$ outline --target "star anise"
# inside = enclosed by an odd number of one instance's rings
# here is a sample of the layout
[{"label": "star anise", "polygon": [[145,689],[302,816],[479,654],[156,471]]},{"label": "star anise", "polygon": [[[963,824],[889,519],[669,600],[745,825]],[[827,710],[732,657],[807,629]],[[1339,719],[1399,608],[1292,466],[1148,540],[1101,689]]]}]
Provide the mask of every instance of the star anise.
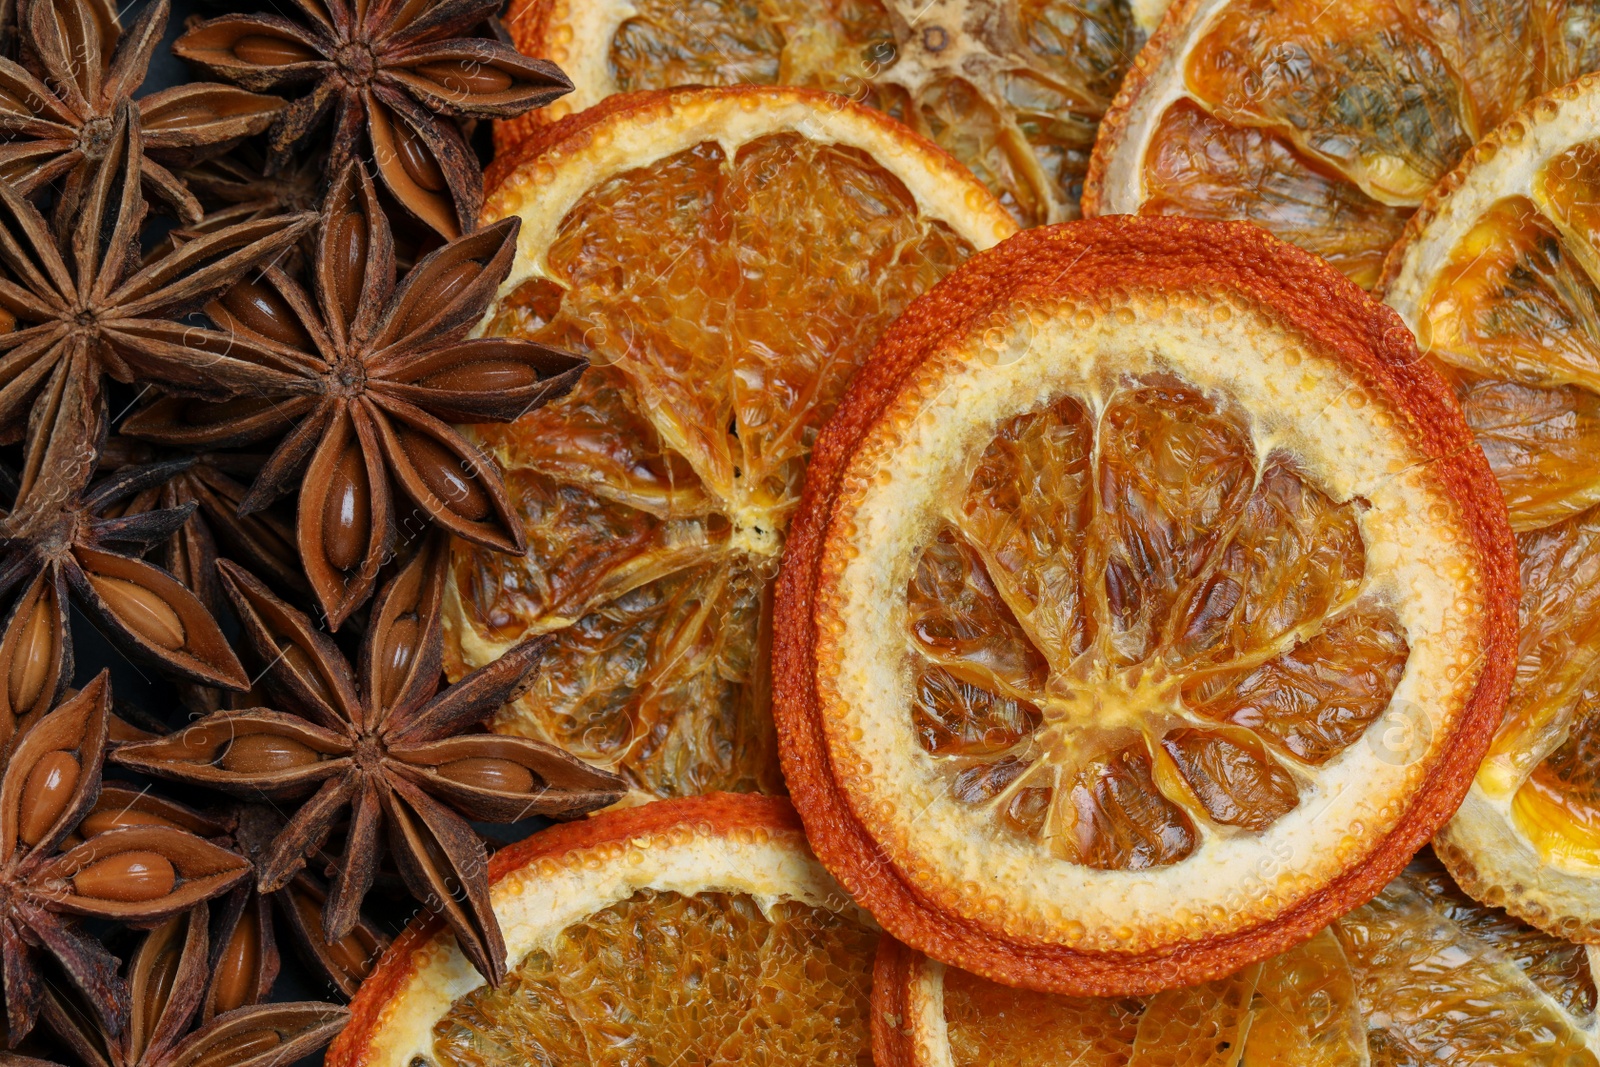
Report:
[{"label": "star anise", "polygon": [[333,111],[332,166],[336,171],[355,155],[363,131],[385,185],[407,209],[448,238],[476,228],[483,195],[482,167],[457,126],[458,119],[507,118],[543,105],[571,90],[571,83],[553,63],[524,57],[510,46],[492,38],[465,36],[502,6],[499,0],[440,0],[431,4],[393,0],[295,0],[302,22],[265,14],[229,15],[201,23],[178,39],[173,51],[215,76],[258,91],[311,88],[287,107],[271,132],[275,157],[281,161]]},{"label": "star anise", "polygon": [[248,641],[268,666],[266,685],[284,711],[260,709],[212,714],[169,738],[121,746],[112,758],[138,771],[262,800],[304,798],[260,865],[259,886],[265,893],[280,890],[324,843],[338,819],[349,813],[345,843],[322,914],[323,934],[334,942],[350,932],[377,870],[382,834],[410,893],[449,922],[465,954],[490,981],[498,983],[506,969],[504,942],[488,898],[486,847],[466,819],[505,823],[537,815],[571,818],[616,801],[626,789],[622,780],[535,739],[467,732],[513,696],[548,647],[546,636],[525,642],[441,692],[443,546],[436,537],[379,592],[357,668],[352,669],[331,639],[239,567],[218,563]]},{"label": "star anise", "polygon": [[110,953],[76,924],[73,915],[146,924],[162,920],[226,891],[249,876],[249,863],[239,856],[180,829],[157,825],[131,825],[111,830],[59,852],[58,847],[93,804],[101,788],[101,771],[106,751],[111,694],[105,671],[78,693],[38,720],[19,740],[0,781],[0,971],[3,975],[9,1042],[14,1048],[33,1028],[44,998],[45,973],[38,953],[50,954],[67,982],[85,1001],[103,1032],[116,1036],[128,1025],[132,1004]]},{"label": "star anise", "polygon": [[[183,448],[234,447],[290,430],[269,458],[241,507],[247,513],[298,487],[297,543],[307,578],[334,629],[371,596],[380,568],[393,549],[397,528],[412,530],[430,520],[464,539],[502,551],[523,552],[527,542],[494,460],[456,431],[451,422],[508,421],[568,392],[587,363],[580,358],[533,342],[504,338],[468,339],[513,263],[518,219],[505,220],[431,252],[396,284],[393,243],[371,179],[353,163],[336,179],[323,207],[312,274],[314,296],[283,271],[269,269],[260,283],[246,282],[207,306],[207,313],[236,339],[231,353],[217,352],[214,374],[245,384],[243,396],[220,409],[171,399],[159,400],[122,423],[122,433]],[[411,515],[396,516],[396,489],[416,505]]]},{"label": "star anise", "polygon": [[179,172],[186,184],[212,213],[231,210],[237,220],[316,210],[320,205],[320,192],[328,174],[327,157],[319,152],[298,153],[269,173],[267,158],[254,141],[248,141],[222,155],[207,158]]},{"label": "star anise", "polygon": [[[116,115],[142,83],[167,22],[168,0],[154,0],[122,37],[114,10],[92,0],[24,0],[19,11],[24,43],[22,64],[0,58],[0,138],[0,175],[28,196],[56,186],[62,199],[74,203],[102,158],[112,149]],[[145,186],[187,222],[199,220],[200,203],[166,165],[191,161],[201,150],[214,149],[268,128],[283,108],[283,100],[216,83],[188,83],[163,90],[132,102],[142,115],[140,126],[145,149],[139,164]]]},{"label": "star anise", "polygon": [[212,954],[208,936],[208,911],[202,904],[172,917],[146,934],[128,962],[125,980],[133,1005],[130,1024],[117,1034],[105,1032],[89,1009],[65,991],[49,990],[43,1012],[50,1027],[87,1067],[280,1067],[323,1047],[344,1027],[349,1011],[339,1005],[316,1002],[281,1002],[248,1006],[211,1017],[190,1033],[211,973]]},{"label": "star anise", "polygon": [[237,690],[246,688],[247,676],[214,619],[196,596],[165,571],[138,557],[144,550],[167,539],[191,517],[193,504],[112,518],[104,512],[148,487],[166,482],[189,463],[185,460],[123,469],[64,501],[37,503],[30,497],[50,487],[42,480],[25,489],[10,514],[0,518],[0,596],[17,589],[0,644],[0,744],[51,705],[71,679],[73,658],[66,606],[70,596],[127,655],[199,684]]},{"label": "star anise", "polygon": [[[253,221],[189,240],[171,254],[141,269],[137,257],[145,205],[137,179],[142,153],[136,112],[125,103],[118,113],[114,136],[74,218],[59,218],[60,243],[37,209],[9,185],[0,182],[0,303],[18,321],[20,329],[0,335],[0,441],[8,443],[26,434],[27,446],[20,478],[24,494],[41,478],[53,487],[35,500],[45,503],[82,485],[93,465],[93,443],[100,420],[102,373],[126,382],[140,376],[184,395],[229,396],[226,372],[237,363],[216,358],[238,343],[229,334],[177,320],[187,310],[201,304],[288,248],[314,223],[312,215]],[[251,382],[271,375],[265,368],[256,368]]]}]

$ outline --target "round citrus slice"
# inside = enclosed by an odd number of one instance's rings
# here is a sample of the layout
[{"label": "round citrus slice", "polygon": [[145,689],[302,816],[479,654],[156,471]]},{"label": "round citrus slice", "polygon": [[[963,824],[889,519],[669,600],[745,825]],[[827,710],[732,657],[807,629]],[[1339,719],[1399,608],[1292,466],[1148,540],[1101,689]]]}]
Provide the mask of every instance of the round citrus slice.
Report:
[{"label": "round citrus slice", "polygon": [[484,1067],[515,1064],[542,1067],[660,1064],[870,1067],[869,996],[877,930],[838,888],[809,851],[794,811],[783,799],[724,794],[664,801],[610,812],[538,833],[492,856],[490,896],[507,940],[508,978],[490,989],[438,921],[417,921],[393,943],[351,1003],[351,1023],[328,1050],[326,1067]]},{"label": "round citrus slice", "polygon": [[1563,0],[1547,5],[1517,0],[1365,0],[1330,7],[1319,0],[1179,0],[1141,54],[1102,125],[1085,184],[1084,214],[1141,213],[1255,221],[1285,240],[1323,256],[1365,287],[1375,284],[1385,254],[1424,195],[1476,141],[1529,98],[1600,67],[1600,6]]},{"label": "round citrus slice", "polygon": [[1007,984],[1077,995],[1144,992],[1231,973],[1300,941],[1381,889],[1458,804],[1498,719],[1510,680],[1516,605],[1515,559],[1499,491],[1438,374],[1422,361],[1399,319],[1321,262],[1248,225],[1126,216],[1024,231],[947,278],[892,327],[819,438],[779,580],[773,669],[783,771],[821,859],[890,933],[930,956]]},{"label": "round citrus slice", "polygon": [[873,982],[873,1042],[877,1067],[1037,1067],[1065,1063],[1086,1067],[1362,1067],[1370,1065],[1453,1063],[1506,1067],[1600,1065],[1595,1013],[1596,988],[1589,955],[1582,946],[1549,936],[1464,895],[1431,858],[1423,858],[1373,900],[1351,912],[1305,943],[1226,978],[1145,998],[1073,998],[1009,988],[937,963],[885,936],[880,942]]},{"label": "round citrus slice", "polygon": [[1418,332],[1419,343],[1449,378],[1506,497],[1521,559],[1522,599],[1517,675],[1502,726],[1462,808],[1439,839],[1439,852],[1469,892],[1562,936],[1600,942],[1600,651],[1600,409],[1600,75],[1593,74],[1534,102],[1476,147],[1420,208],[1385,267],[1384,296]]},{"label": "round citrus slice", "polygon": [[1074,218],[1096,128],[1165,0],[835,0],[513,0],[505,21],[520,51],[556,61],[574,82],[574,91],[549,107],[496,125],[496,145],[503,152],[544,123],[591,106],[613,93],[689,85],[786,84],[827,89],[892,115],[932,139],[972,169],[1024,225]]},{"label": "round citrus slice", "polygon": [[489,332],[534,338],[586,355],[593,364],[568,398],[509,425],[478,427],[477,440],[498,457],[530,547],[524,558],[456,546],[447,605],[447,667],[454,678],[533,634],[560,631],[529,693],[498,716],[494,729],[542,738],[628,776],[637,791],[654,796],[780,788],[769,713],[770,586],[812,441],[852,374],[884,329],[912,299],[971,255],[1015,229],[992,195],[952,158],[885,116],[812,89],[745,87],[622,95],[549,128],[501,163],[485,209],[490,217],[521,216],[518,256],[487,326]]}]

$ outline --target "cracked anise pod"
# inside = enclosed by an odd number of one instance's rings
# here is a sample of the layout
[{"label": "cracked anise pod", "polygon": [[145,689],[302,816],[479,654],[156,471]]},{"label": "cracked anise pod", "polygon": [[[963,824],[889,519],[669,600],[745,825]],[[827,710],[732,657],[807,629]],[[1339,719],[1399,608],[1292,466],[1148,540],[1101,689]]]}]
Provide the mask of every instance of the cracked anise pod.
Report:
[{"label": "cracked anise pod", "polygon": [[158,922],[228,890],[250,875],[248,860],[179,828],[153,824],[120,826],[59,852],[58,847],[91,808],[99,791],[108,731],[111,689],[104,671],[80,691],[37,721],[19,740],[0,780],[0,971],[3,975],[8,1039],[13,1047],[32,1030],[43,1001],[45,980],[37,952],[48,952],[105,1033],[118,1036],[128,1024],[132,1005],[113,958],[99,942],[79,928],[72,915],[139,923]]},{"label": "cracked anise pod", "polygon": [[363,133],[384,184],[409,211],[448,238],[476,228],[483,197],[483,176],[478,159],[461,134],[458,119],[512,118],[569,92],[572,85],[554,64],[524,56],[496,39],[465,36],[502,6],[499,0],[442,0],[433,4],[404,0],[295,0],[304,20],[299,23],[269,14],[229,15],[203,22],[180,37],[173,51],[211,74],[257,91],[310,89],[285,109],[271,131],[274,155],[280,162],[333,111],[333,170],[355,156]]},{"label": "cracked anise pod", "polygon": [[[231,353],[215,352],[214,372],[242,385],[240,399],[218,406],[165,397],[129,417],[122,433],[176,447],[231,447],[289,431],[262,468],[240,510],[249,513],[298,488],[297,543],[307,578],[334,629],[372,595],[379,569],[392,552],[396,531],[432,521],[465,540],[509,553],[525,551],[525,537],[494,459],[467,440],[451,422],[510,421],[569,391],[587,363],[579,357],[530,341],[505,338],[467,339],[512,266],[519,220],[502,221],[431,252],[397,282],[391,229],[367,173],[353,163],[335,180],[320,220],[312,293],[278,269],[234,287],[205,309],[236,340]],[[411,515],[395,513],[407,498],[415,505]]]},{"label": "cracked anise pod", "polygon": [[190,462],[183,460],[120,470],[54,507],[35,506],[25,494],[8,516],[0,517],[0,595],[16,589],[0,643],[0,746],[52,704],[71,680],[73,657],[67,609],[69,597],[128,655],[193,683],[241,691],[249,684],[243,668],[205,605],[168,572],[138,557],[150,546],[165,540],[191,517],[194,504],[108,519],[103,513],[149,486],[164,482]]},{"label": "cracked anise pod", "polygon": [[114,10],[97,0],[24,0],[19,11],[25,45],[22,64],[0,58],[0,167],[0,176],[29,196],[54,188],[64,201],[76,202],[95,168],[112,149],[117,111],[130,102],[140,113],[144,148],[139,166],[144,186],[188,223],[199,220],[202,211],[197,200],[165,164],[181,164],[206,149],[220,150],[232,142],[268,128],[283,108],[283,100],[216,83],[186,83],[134,100],[167,24],[168,0],[151,2],[123,37]]},{"label": "cracked anise pod", "polygon": [[263,709],[215,713],[166,738],[122,746],[112,758],[138,771],[259,800],[300,800],[297,808],[260,863],[258,885],[264,893],[282,889],[323,844],[342,815],[350,824],[322,914],[323,935],[336,942],[357,926],[360,905],[377,872],[383,833],[409,893],[449,922],[469,960],[494,983],[506,973],[504,943],[487,895],[486,847],[467,820],[510,822],[536,815],[572,819],[621,798],[625,784],[543,741],[469,732],[513,696],[546,650],[548,638],[530,640],[441,692],[443,547],[435,537],[386,585],[376,599],[355,670],[331,639],[243,570],[224,561],[218,564],[247,639],[268,666],[266,686],[283,711]]},{"label": "cracked anise pod", "polygon": [[321,1048],[341,1030],[349,1013],[339,1005],[315,1002],[272,1003],[248,1006],[206,1019],[192,1034],[189,1029],[199,1011],[214,955],[209,946],[207,909],[202,904],[172,917],[147,933],[128,962],[125,980],[132,1006],[129,1024],[116,1034],[94,1025],[95,1017],[65,990],[49,990],[43,1014],[50,1027],[86,1067],[280,1067]]},{"label": "cracked anise pod", "polygon": [[[180,321],[183,316],[293,245],[315,220],[311,214],[259,220],[195,238],[156,262],[140,268],[137,258],[145,204],[137,179],[142,153],[137,112],[126,104],[119,111],[112,141],[74,216],[57,215],[60,242],[36,207],[9,185],[0,181],[0,304],[20,326],[0,336],[0,442],[27,441],[20,481],[24,497],[40,479],[55,488],[33,499],[46,500],[81,486],[92,466],[100,416],[102,373],[124,382],[147,379],[169,392],[220,398],[231,394],[225,372],[235,364],[218,356],[240,343],[231,335]],[[261,368],[252,381],[269,374]]]}]

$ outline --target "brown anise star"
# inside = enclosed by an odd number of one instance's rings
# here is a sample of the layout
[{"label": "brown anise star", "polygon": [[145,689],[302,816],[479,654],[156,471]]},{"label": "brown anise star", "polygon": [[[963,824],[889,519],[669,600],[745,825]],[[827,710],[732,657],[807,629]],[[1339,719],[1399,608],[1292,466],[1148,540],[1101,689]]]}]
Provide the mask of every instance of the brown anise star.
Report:
[{"label": "brown anise star", "polygon": [[323,933],[334,942],[350,932],[377,870],[382,833],[410,893],[449,922],[466,956],[494,984],[505,975],[505,947],[488,896],[486,848],[467,820],[510,822],[536,815],[571,818],[612,803],[624,793],[623,781],[547,744],[526,738],[466,733],[513,696],[548,646],[544,636],[516,646],[494,662],[440,692],[444,548],[435,537],[379,593],[354,671],[330,638],[237,566],[218,564],[249,643],[267,665],[266,686],[283,711],[260,709],[212,714],[168,738],[122,746],[112,759],[139,771],[260,800],[303,799],[259,867],[259,886],[265,893],[281,889],[322,845],[341,816],[348,814],[348,831],[323,914]]},{"label": "brown anise star", "polygon": [[212,970],[207,908],[199,905],[148,931],[128,962],[124,982],[138,1006],[129,1023],[118,1035],[103,1031],[78,998],[63,990],[49,989],[43,1009],[47,1024],[87,1067],[282,1067],[325,1046],[344,1026],[349,1010],[335,1004],[312,1002],[282,1002],[247,1006],[205,1019],[190,1033]]},{"label": "brown anise star", "polygon": [[[154,0],[123,37],[114,10],[95,0],[25,0],[19,11],[25,43],[22,65],[0,57],[0,139],[0,176],[29,196],[54,186],[63,200],[73,203],[113,144],[116,113],[140,87],[167,22],[168,0]],[[216,83],[187,83],[136,100],[145,148],[140,167],[146,187],[188,223],[200,219],[200,204],[166,165],[190,161],[198,152],[266,130],[282,109],[283,100]]]},{"label": "brown anise star", "polygon": [[45,978],[37,953],[48,953],[106,1034],[119,1036],[130,1021],[130,995],[117,973],[117,961],[97,940],[79,929],[72,915],[135,923],[157,922],[223,893],[247,877],[251,868],[244,858],[180,829],[159,825],[127,825],[57,851],[99,794],[108,736],[110,686],[105,672],[39,720],[20,739],[0,780],[0,955],[10,1045],[14,1047],[32,1030],[43,1002]]},{"label": "brown anise star", "polygon": [[[0,335],[0,443],[27,437],[21,481],[25,491],[37,480],[54,487],[40,499],[64,495],[82,486],[93,466],[93,442],[100,419],[102,373],[128,383],[139,377],[183,395],[221,397],[248,383],[227,381],[227,371],[238,364],[217,357],[237,343],[230,334],[179,321],[184,312],[200,305],[291,246],[315,221],[311,214],[253,221],[196,237],[154,263],[141,267],[137,258],[145,205],[137,178],[142,154],[137,113],[125,103],[119,112],[111,146],[94,175],[75,217],[57,217],[60,243],[40,212],[14,189],[0,181],[0,306],[16,318],[18,329]],[[271,374],[265,368],[253,368],[252,384]]]},{"label": "brown anise star", "polygon": [[281,159],[316,128],[331,109],[334,114],[333,163],[336,170],[354,155],[363,129],[385,185],[406,208],[448,238],[475,229],[483,196],[481,166],[457,126],[455,119],[507,118],[543,105],[571,90],[571,83],[553,63],[524,57],[508,44],[467,34],[502,7],[500,0],[442,0],[433,3],[402,0],[295,0],[303,19],[299,23],[267,14],[229,15],[202,23],[178,39],[173,51],[215,76],[261,92],[309,86],[309,94],[291,102],[273,128],[274,154]]},{"label": "brown anise star", "polygon": [[183,678],[210,686],[239,690],[246,688],[247,677],[215,621],[200,600],[167,572],[139,558],[145,549],[169,537],[191,517],[193,503],[110,519],[103,512],[180,472],[189,460],[120,470],[64,501],[37,505],[31,497],[50,487],[42,480],[25,489],[10,514],[0,517],[0,596],[15,592],[0,643],[0,749],[16,729],[23,728],[52,704],[71,680],[73,658],[66,604],[70,596],[126,654]]},{"label": "brown anise star", "polygon": [[[505,220],[435,250],[397,282],[392,237],[373,182],[353,163],[337,178],[326,200],[319,226],[312,294],[282,271],[269,270],[262,281],[236,286],[205,310],[236,339],[229,354],[218,352],[213,372],[246,384],[239,399],[218,411],[179,400],[161,399],[123,422],[122,433],[178,447],[234,447],[288,431],[257,477],[241,509],[249,512],[298,487],[297,543],[306,576],[334,629],[370,597],[380,567],[392,551],[398,525],[409,530],[430,520],[466,540],[508,553],[525,551],[525,536],[494,460],[466,439],[451,422],[509,421],[569,391],[586,365],[583,359],[524,339],[465,337],[481,318],[513,262],[518,219]],[[416,505],[411,516],[395,514],[401,493]]]}]

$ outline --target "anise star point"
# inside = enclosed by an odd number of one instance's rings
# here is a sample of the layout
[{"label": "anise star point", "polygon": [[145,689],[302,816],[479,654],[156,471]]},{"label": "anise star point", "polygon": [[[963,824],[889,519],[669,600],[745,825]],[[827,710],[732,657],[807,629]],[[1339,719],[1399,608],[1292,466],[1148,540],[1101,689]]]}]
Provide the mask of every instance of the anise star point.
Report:
[{"label": "anise star point", "polygon": [[527,642],[441,691],[443,550],[437,539],[423,546],[377,597],[355,670],[326,635],[242,569],[223,561],[219,565],[250,645],[267,664],[265,685],[285,711],[262,709],[216,713],[167,738],[122,746],[113,759],[138,771],[260,800],[297,799],[300,805],[264,856],[257,877],[262,893],[282,889],[323,845],[338,820],[349,817],[343,855],[336,866],[323,913],[323,934],[335,942],[355,927],[385,842],[411,895],[446,918],[468,958],[493,983],[505,976],[505,947],[488,896],[486,848],[467,819],[507,823],[531,816],[574,817],[615,802],[626,791],[622,779],[583,763],[558,748],[527,738],[467,733],[513,695],[545,651],[545,637]]}]

